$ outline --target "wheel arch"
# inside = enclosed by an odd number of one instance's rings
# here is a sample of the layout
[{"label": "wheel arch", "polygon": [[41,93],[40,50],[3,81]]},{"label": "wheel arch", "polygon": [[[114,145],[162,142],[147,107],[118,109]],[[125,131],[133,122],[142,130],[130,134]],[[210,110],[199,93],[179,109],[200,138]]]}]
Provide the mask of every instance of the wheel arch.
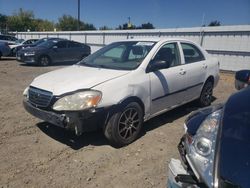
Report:
[{"label": "wheel arch", "polygon": [[131,102],[135,102],[139,104],[142,109],[143,115],[144,117],[145,113],[145,108],[144,104],[140,98],[136,96],[131,96],[127,98],[126,98],[123,100],[119,102],[118,106],[121,106],[122,107],[130,103]]},{"label": "wheel arch", "polygon": [[206,80],[204,84],[205,86],[205,83],[209,82],[210,80],[214,86],[214,76],[210,75]]}]

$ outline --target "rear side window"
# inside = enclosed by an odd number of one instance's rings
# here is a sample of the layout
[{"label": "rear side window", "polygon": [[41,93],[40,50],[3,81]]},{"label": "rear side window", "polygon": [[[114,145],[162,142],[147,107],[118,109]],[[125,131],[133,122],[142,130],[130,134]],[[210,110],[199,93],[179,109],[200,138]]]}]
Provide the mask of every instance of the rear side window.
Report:
[{"label": "rear side window", "polygon": [[56,46],[59,48],[67,48],[67,41],[59,41]]},{"label": "rear side window", "polygon": [[204,56],[200,50],[195,46],[192,44],[185,43],[181,43],[182,48],[184,56],[185,62],[186,64],[191,63],[197,62],[205,60]]},{"label": "rear side window", "polygon": [[76,42],[69,42],[68,47],[71,48],[80,48],[81,46],[81,44]]}]

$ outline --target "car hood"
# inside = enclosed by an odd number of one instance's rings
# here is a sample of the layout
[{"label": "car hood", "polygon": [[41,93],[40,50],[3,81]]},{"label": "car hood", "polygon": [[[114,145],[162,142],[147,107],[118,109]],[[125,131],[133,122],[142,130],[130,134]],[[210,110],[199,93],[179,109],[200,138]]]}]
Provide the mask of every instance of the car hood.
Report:
[{"label": "car hood", "polygon": [[53,95],[57,96],[78,90],[85,89],[89,89],[94,87],[95,86],[108,81],[125,75],[129,73],[131,71],[118,70],[98,68],[93,67],[89,67],[77,65],[73,65],[73,66],[57,70],[41,75],[34,79],[30,86],[32,86],[40,89],[49,91],[53,93]]},{"label": "car hood", "polygon": [[30,52],[33,51],[31,52],[35,51],[39,51],[45,49],[44,47],[36,46],[32,47],[31,45],[30,47],[22,49],[20,52],[24,53],[26,52]]}]

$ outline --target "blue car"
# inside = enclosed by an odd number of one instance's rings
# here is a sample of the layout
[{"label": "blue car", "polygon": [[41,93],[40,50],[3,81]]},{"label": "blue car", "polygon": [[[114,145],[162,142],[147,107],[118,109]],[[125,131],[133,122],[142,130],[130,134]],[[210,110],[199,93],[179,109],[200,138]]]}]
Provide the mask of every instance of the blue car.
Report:
[{"label": "blue car", "polygon": [[7,43],[5,42],[0,42],[0,58],[3,56],[8,56],[10,54],[11,50]]}]

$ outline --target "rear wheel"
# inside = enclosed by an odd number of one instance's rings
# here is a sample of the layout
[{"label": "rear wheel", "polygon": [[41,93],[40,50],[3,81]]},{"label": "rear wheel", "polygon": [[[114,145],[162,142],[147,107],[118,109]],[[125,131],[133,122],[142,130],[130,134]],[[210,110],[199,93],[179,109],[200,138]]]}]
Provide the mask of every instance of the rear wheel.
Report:
[{"label": "rear wheel", "polygon": [[120,147],[123,146],[127,145],[131,143],[135,140],[136,140],[140,132],[142,126],[143,120],[143,114],[142,109],[139,104],[135,102],[132,102],[127,105],[117,112],[113,113],[113,114],[110,118],[104,130],[104,133],[106,137],[111,143],[112,145]]},{"label": "rear wheel", "polygon": [[39,59],[39,65],[43,66],[47,66],[50,65],[51,62],[49,57],[47,56],[41,56]]},{"label": "rear wheel", "polygon": [[212,101],[213,91],[213,83],[211,81],[207,81],[203,87],[202,91],[200,95],[199,102],[200,106],[205,107],[205,106],[209,106],[210,105]]}]

